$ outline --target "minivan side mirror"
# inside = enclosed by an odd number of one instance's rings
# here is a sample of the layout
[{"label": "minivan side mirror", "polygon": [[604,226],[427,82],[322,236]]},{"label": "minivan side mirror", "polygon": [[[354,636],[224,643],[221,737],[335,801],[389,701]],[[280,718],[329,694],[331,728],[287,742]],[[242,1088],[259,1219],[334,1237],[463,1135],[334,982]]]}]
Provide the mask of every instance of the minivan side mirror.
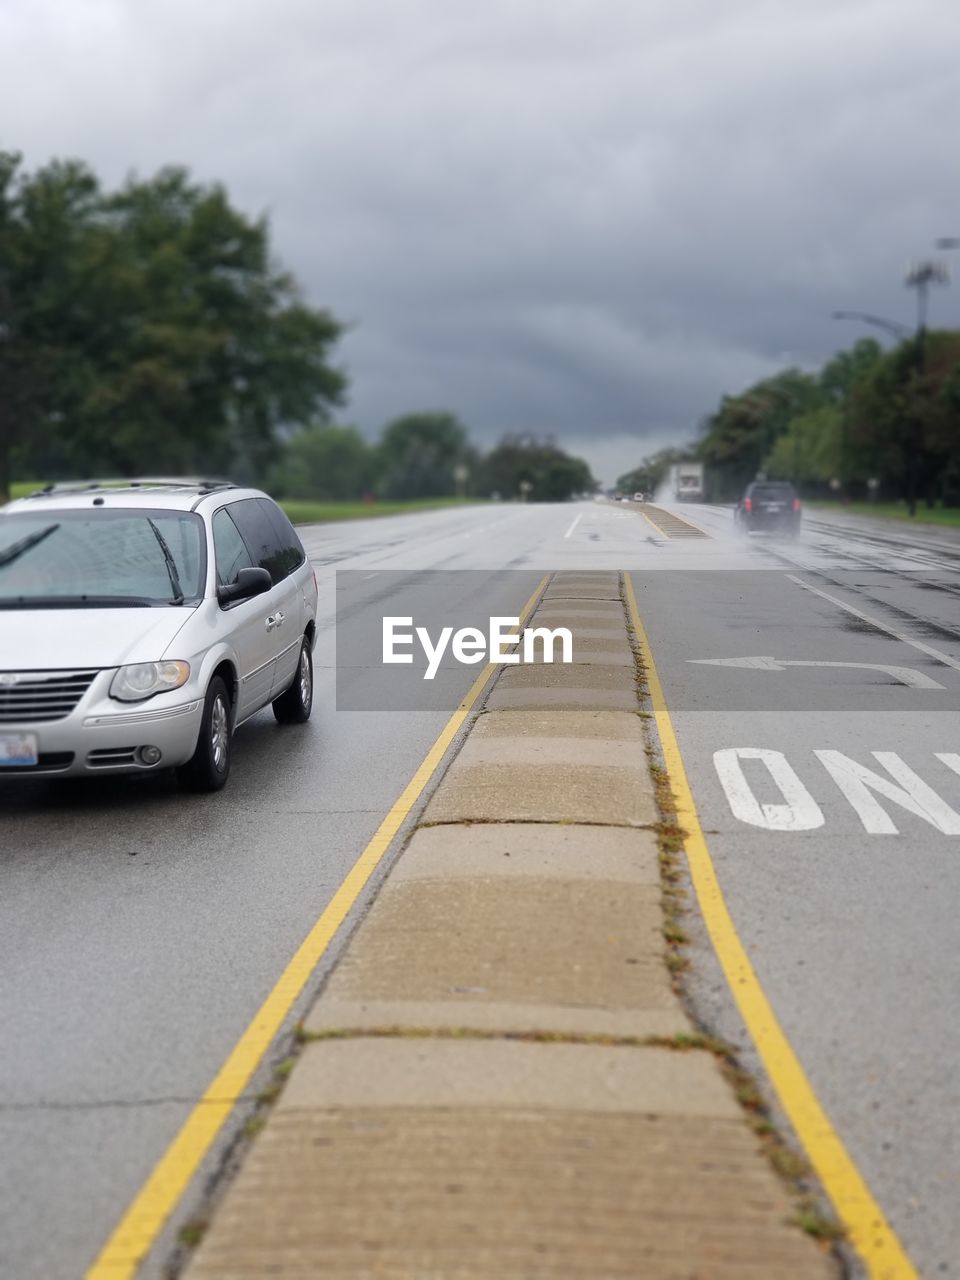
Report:
[{"label": "minivan side mirror", "polygon": [[246,567],[240,569],[234,582],[225,586],[218,587],[217,596],[219,603],[223,606],[254,597],[270,590],[273,584],[270,573],[262,567]]}]

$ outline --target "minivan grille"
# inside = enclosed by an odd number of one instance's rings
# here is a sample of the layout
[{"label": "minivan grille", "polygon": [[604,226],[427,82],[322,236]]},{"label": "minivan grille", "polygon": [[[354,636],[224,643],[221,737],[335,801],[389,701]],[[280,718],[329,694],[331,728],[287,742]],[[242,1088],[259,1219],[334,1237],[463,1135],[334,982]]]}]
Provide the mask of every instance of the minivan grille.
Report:
[{"label": "minivan grille", "polygon": [[53,721],[64,718],[73,711],[97,674],[95,670],[8,672],[0,671],[0,725],[18,724],[42,721]]}]

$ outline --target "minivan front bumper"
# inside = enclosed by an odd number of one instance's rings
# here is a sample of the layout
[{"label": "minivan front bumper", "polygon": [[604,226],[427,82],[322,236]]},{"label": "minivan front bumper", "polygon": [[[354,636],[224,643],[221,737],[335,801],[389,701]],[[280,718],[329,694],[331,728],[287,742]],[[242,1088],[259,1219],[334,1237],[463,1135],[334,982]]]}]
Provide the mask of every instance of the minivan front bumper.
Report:
[{"label": "minivan front bumper", "polygon": [[[198,739],[203,710],[203,700],[195,696],[186,701],[174,702],[175,693],[162,694],[140,705],[123,705],[107,696],[114,671],[100,671],[76,707],[65,717],[53,720],[18,720],[14,723],[0,722],[0,735],[19,737],[30,735],[36,739],[39,759],[38,765],[0,765],[0,779],[34,776],[90,776],[103,773],[143,773],[184,764],[193,756]],[[145,761],[142,754],[146,748],[154,748]],[[158,750],[159,757],[149,762]]]}]

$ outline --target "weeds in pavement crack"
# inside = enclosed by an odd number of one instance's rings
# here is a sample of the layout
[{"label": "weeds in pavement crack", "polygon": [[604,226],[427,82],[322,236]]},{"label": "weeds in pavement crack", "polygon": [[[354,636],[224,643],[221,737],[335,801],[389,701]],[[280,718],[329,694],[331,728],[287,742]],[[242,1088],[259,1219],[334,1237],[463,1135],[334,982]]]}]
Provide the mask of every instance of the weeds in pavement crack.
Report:
[{"label": "weeds in pavement crack", "polygon": [[209,1227],[209,1219],[205,1217],[196,1217],[188,1220],[183,1224],[178,1233],[179,1242],[188,1248],[193,1249],[199,1245]]},{"label": "weeds in pavement crack", "polygon": [[[652,827],[658,841],[663,919],[662,931],[666,947],[666,962],[675,991],[689,1011],[691,1006],[682,979],[691,964],[686,950],[691,939],[682,921],[688,912],[688,873],[684,852],[685,833],[678,820],[676,800],[668,773],[663,764],[656,717],[650,706],[651,695],[643,649],[635,627],[631,624],[624,577],[621,573],[621,598],[628,621],[627,629],[634,656],[638,714],[644,726],[645,748],[659,819]],[[790,1221],[815,1239],[831,1246],[844,1238],[844,1230],[833,1214],[823,1207],[808,1160],[780,1135],[757,1080],[739,1065],[733,1046],[711,1035],[698,1032],[666,1041],[645,1041],[663,1047],[700,1049],[712,1052],[776,1174],[788,1185],[796,1208]]]}]

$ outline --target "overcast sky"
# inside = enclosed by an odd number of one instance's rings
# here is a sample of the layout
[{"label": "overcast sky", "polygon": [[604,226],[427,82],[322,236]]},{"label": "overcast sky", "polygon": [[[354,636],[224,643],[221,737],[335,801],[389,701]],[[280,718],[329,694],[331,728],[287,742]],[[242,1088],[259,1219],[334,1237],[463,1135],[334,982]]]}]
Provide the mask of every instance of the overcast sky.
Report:
[{"label": "overcast sky", "polygon": [[[221,180],[246,212],[269,214],[276,252],[319,303],[353,326],[338,352],[352,379],[344,417],[373,435],[392,415],[420,408],[453,409],[483,443],[511,430],[548,434],[585,457],[607,483],[658,446],[689,439],[720,398],[791,362],[807,368],[868,331],[829,319],[833,308],[863,309],[910,322],[914,301],[901,282],[908,260],[933,254],[935,237],[960,233],[960,7],[952,0],[416,0],[0,0],[0,145],[21,150],[30,169],[57,155],[84,157],[109,185],[182,162],[201,180]],[[933,298],[931,322],[960,325],[960,253],[955,286]]]}]

